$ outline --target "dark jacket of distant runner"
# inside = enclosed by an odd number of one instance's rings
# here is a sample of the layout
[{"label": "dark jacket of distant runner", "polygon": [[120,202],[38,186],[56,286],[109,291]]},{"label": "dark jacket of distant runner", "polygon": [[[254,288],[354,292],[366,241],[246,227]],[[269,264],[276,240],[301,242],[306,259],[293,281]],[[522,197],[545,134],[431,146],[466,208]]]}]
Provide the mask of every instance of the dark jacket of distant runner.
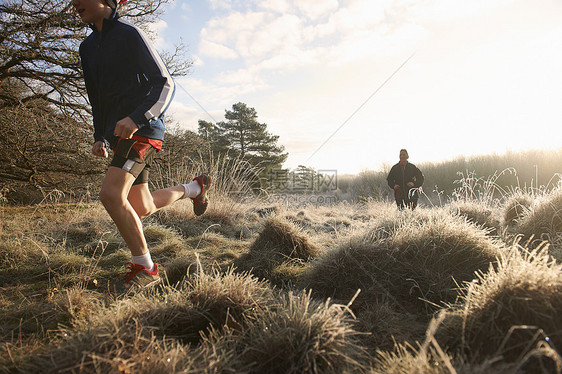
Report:
[{"label": "dark jacket of distant runner", "polygon": [[162,60],[147,39],[145,34],[135,26],[121,19],[115,10],[109,19],[105,19],[100,33],[94,26],[93,31],[81,44],[79,49],[86,87],[93,114],[95,141],[106,141],[113,149],[118,141],[113,132],[117,121],[129,116],[139,128],[135,135],[151,139],[163,140],[165,127],[163,121],[163,115],[173,98],[175,87],[172,79]]},{"label": "dark jacket of distant runner", "polygon": [[[421,171],[413,164],[407,162],[404,166],[399,163],[395,164],[391,169],[387,177],[387,181],[390,188],[393,189],[395,185],[399,185],[403,193],[405,192],[403,199],[410,200],[410,193],[411,188],[407,187],[407,183],[411,182],[414,184],[414,188],[418,188],[422,186],[424,181],[424,177]],[[418,199],[417,191],[415,191],[412,198]]]}]

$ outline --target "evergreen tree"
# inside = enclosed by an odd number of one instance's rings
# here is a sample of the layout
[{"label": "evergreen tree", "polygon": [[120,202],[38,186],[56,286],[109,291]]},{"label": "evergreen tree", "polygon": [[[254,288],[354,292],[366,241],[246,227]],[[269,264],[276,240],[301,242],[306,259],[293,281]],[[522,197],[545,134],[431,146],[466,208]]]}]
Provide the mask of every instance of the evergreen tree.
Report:
[{"label": "evergreen tree", "polygon": [[284,153],[284,147],[277,144],[279,136],[273,135],[268,132],[266,124],[258,122],[256,110],[240,102],[232,106],[232,111],[228,110],[225,111],[225,117],[227,121],[221,122],[217,124],[220,134],[229,141],[231,151],[237,156],[248,161],[253,165],[258,165],[264,168],[269,168],[280,167],[289,154]]},{"label": "evergreen tree", "polygon": [[219,156],[223,156],[227,154],[230,146],[229,142],[226,137],[221,134],[220,130],[217,126],[210,122],[202,120],[198,120],[198,133],[199,137],[200,137],[208,142],[209,149],[213,155]]},{"label": "evergreen tree", "polygon": [[226,121],[219,122],[215,125],[206,121],[200,120],[198,132],[201,137],[208,139],[211,144],[211,148],[215,154],[227,154],[232,158],[238,158],[246,161],[253,165],[264,169],[279,168],[287,158],[288,154],[284,152],[284,147],[277,144],[279,136],[270,134],[267,130],[267,124],[258,122],[256,110],[240,102],[233,105],[231,110],[225,110],[225,115]]}]

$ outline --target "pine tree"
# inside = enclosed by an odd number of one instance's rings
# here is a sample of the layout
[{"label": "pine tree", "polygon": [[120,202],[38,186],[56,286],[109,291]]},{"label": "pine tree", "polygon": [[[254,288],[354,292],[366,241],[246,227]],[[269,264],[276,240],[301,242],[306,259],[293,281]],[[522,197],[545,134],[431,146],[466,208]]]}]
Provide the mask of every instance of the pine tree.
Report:
[{"label": "pine tree", "polygon": [[284,147],[277,144],[279,136],[270,134],[267,130],[267,124],[258,122],[256,110],[240,102],[233,105],[231,110],[225,110],[225,121],[218,122],[216,125],[202,120],[199,121],[199,134],[214,144],[211,147],[215,152],[222,153],[228,152],[229,157],[239,158],[248,162],[252,165],[265,169],[280,168],[283,163],[286,159],[288,154],[284,152]]}]

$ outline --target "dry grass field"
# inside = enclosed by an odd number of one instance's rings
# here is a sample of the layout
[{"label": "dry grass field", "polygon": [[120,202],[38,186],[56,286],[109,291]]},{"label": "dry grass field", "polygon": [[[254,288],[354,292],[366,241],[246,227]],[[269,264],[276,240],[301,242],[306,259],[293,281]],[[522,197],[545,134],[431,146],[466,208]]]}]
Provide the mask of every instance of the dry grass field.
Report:
[{"label": "dry grass field", "polygon": [[237,201],[219,188],[211,192],[212,204],[204,217],[194,217],[189,202],[181,201],[145,220],[145,231],[153,258],[160,264],[166,279],[161,286],[132,294],[115,296],[107,291],[109,283],[119,276],[130,253],[100,203],[65,203],[52,199],[32,207],[0,206],[0,372],[169,373],[556,373],[562,372],[562,189],[536,194],[516,192],[494,201],[474,198],[457,199],[438,206],[421,206],[414,211],[398,211],[391,202],[368,200],[358,204],[340,203],[328,206],[268,205],[258,200]]}]

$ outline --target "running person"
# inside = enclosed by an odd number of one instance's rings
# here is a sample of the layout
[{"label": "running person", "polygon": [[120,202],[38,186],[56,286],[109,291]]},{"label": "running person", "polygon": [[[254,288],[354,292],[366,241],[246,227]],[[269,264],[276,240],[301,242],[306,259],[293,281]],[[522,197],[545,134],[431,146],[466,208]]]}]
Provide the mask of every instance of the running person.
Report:
[{"label": "running person", "polygon": [[422,173],[415,165],[408,162],[409,156],[406,149],[401,149],[399,155],[400,161],[392,167],[387,177],[387,181],[390,188],[394,190],[395,200],[398,207],[401,210],[407,207],[411,208],[412,210],[416,208],[418,199],[418,193],[417,189],[423,185],[424,177]]},{"label": "running person", "polygon": [[141,219],[180,199],[189,197],[193,201],[195,215],[202,215],[208,206],[207,191],[211,184],[211,177],[206,174],[198,176],[190,183],[150,192],[148,186],[148,175],[153,156],[161,149],[165,130],[163,116],[173,97],[175,88],[173,80],[162,60],[141,30],[118,17],[116,0],[70,0],[82,22],[89,24],[93,31],[81,44],[79,50],[86,87],[93,114],[94,134],[93,155],[108,158],[108,148],[113,149],[114,156],[104,178],[99,196],[102,203],[116,225],[132,254],[132,260],[129,264],[129,273],[122,279],[125,289],[133,285],[146,286],[159,282],[158,265],[153,262],[144,235]]}]

